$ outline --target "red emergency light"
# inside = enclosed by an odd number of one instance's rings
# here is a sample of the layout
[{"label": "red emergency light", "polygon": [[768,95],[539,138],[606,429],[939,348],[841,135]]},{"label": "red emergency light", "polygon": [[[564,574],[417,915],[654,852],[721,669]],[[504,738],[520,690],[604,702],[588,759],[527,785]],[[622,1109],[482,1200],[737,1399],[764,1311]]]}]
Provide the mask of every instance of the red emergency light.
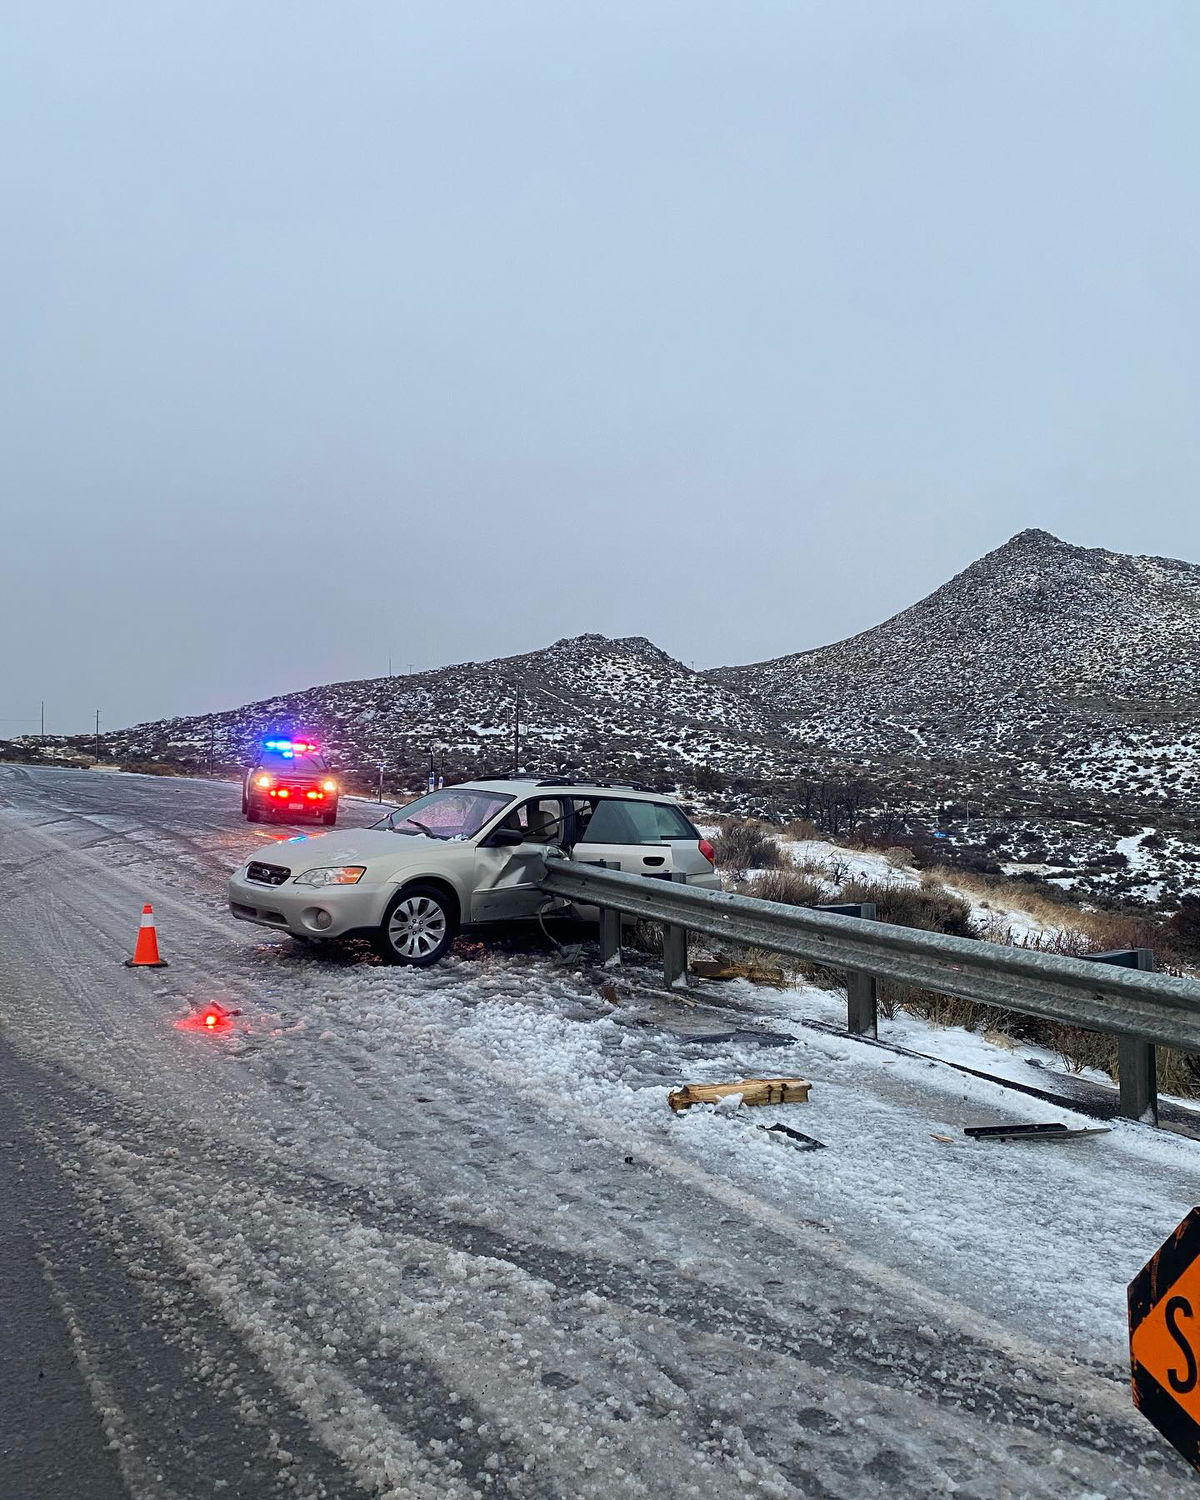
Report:
[{"label": "red emergency light", "polygon": [[315,754],[319,752],[319,745],[312,740],[281,738],[264,741],[264,749],[278,752],[285,758],[292,758],[296,755]]},{"label": "red emergency light", "polygon": [[239,1010],[229,1009],[214,1001],[198,1009],[194,1009],[188,1016],[177,1020],[173,1024],[176,1029],[205,1032],[211,1034],[225,1034],[233,1029],[233,1017],[242,1014]]}]

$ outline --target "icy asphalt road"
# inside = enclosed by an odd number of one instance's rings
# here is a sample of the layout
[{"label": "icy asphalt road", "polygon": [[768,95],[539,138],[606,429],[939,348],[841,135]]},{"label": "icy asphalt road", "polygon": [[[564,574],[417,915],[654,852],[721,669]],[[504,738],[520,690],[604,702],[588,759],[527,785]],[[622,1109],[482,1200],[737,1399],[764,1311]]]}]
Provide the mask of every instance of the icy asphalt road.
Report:
[{"label": "icy asphalt road", "polygon": [[[610,1005],[591,971],[539,954],[470,948],[427,973],[324,960],[226,917],[221,884],[240,854],[273,836],[240,820],[236,786],[0,766],[0,1183],[8,1213],[0,1238],[0,1303],[10,1335],[0,1362],[0,1495],[36,1500],[217,1496],[574,1497],[1163,1497],[1191,1493],[1189,1471],[1129,1406],[1121,1344],[1123,1285],[1200,1193],[1200,1146],[1127,1128],[1074,1146],[979,1147],[935,1141],[973,1118],[1030,1117],[1003,1089],[803,1027],[827,1000],[732,989],[718,998],[796,1039],[792,1045],[687,1040],[664,1002],[631,985]],[[772,1143],[749,1122],[666,1109],[668,1084],[770,1070],[812,1077],[813,1102],[771,1113],[828,1144],[809,1154]],[[167,971],[124,970],[142,900],[154,901]],[[232,1036],[181,1033],[171,1021],[210,998],[243,1010]]]}]

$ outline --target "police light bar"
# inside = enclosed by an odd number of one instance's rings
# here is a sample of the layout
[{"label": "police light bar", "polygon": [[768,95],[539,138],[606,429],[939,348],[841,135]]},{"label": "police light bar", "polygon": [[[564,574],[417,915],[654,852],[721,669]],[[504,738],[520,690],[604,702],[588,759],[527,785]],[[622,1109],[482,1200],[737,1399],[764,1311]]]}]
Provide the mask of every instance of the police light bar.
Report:
[{"label": "police light bar", "polygon": [[278,751],[286,758],[299,754],[315,753],[319,747],[314,742],[301,740],[283,739],[273,739],[264,741],[264,749]]}]

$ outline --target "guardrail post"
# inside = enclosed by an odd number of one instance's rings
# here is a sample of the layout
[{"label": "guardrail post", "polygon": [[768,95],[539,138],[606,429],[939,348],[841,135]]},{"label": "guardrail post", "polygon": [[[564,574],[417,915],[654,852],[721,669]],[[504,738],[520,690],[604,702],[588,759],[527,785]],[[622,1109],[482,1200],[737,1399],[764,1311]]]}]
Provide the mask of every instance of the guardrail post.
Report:
[{"label": "guardrail post", "polygon": [[618,909],[606,907],[600,911],[600,930],[601,964],[607,966],[618,966],[621,962],[621,914]]},{"label": "guardrail post", "polygon": [[[664,982],[668,988],[686,988],[688,959],[687,948],[687,928],[673,924],[663,924],[663,952]],[[670,879],[676,883],[686,884],[686,875],[680,872],[673,872]]]},{"label": "guardrail post", "polygon": [[[848,971],[846,976],[847,986],[847,1028],[850,1033],[878,1038],[878,984],[875,976],[859,971]],[[877,920],[876,902],[821,905],[817,910],[868,920]]]},{"label": "guardrail post", "polygon": [[[600,930],[601,964],[607,966],[615,966],[621,964],[621,911],[613,907],[602,907],[600,913]],[[600,868],[620,870],[619,861],[599,861]]]},{"label": "guardrail post", "polygon": [[[1119,1106],[1121,1116],[1154,1126],[1158,1126],[1158,1106],[1155,1046],[1138,1038],[1118,1036],[1118,1080],[1120,1099]],[[1111,951],[1087,956],[1095,961],[1144,970],[1152,971],[1155,967],[1153,950],[1144,948]]]},{"label": "guardrail post", "polygon": [[[621,964],[621,913],[619,908],[604,906],[600,908],[599,930],[601,954],[601,964],[605,966],[615,966]],[[598,861],[578,861],[578,863],[601,869],[620,870],[620,862],[613,860],[600,860]]]}]

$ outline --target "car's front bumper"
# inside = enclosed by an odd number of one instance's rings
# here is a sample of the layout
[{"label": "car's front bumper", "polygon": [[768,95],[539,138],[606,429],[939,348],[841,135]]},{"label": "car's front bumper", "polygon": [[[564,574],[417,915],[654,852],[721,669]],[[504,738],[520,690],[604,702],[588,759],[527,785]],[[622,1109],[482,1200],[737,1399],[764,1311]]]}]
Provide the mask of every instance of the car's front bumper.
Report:
[{"label": "car's front bumper", "polygon": [[372,886],[298,886],[290,879],[277,887],[249,880],[240,869],[229,880],[227,890],[230,912],[236,918],[306,937],[332,938],[377,926],[381,921],[388,893]]}]

